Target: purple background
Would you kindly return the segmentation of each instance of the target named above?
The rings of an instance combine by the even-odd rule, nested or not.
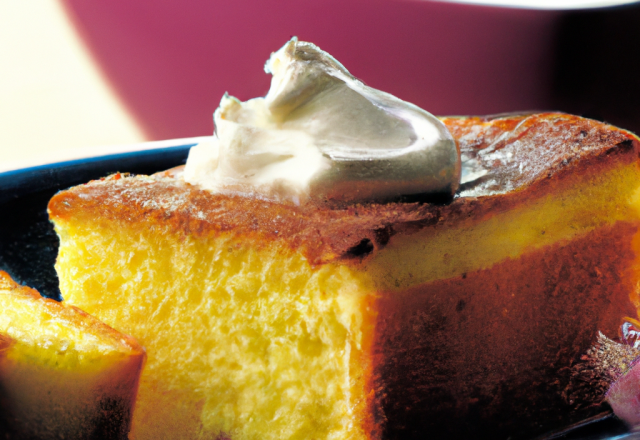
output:
[[[603,82],[596,78],[574,91],[569,86],[581,83],[569,74],[575,63],[566,66],[566,60],[581,50],[589,56],[591,49],[571,43],[576,28],[584,27],[591,35],[599,31],[583,24],[585,15],[548,11],[498,8],[414,0],[319,0],[315,1],[287,0],[261,2],[246,0],[227,2],[208,0],[166,0],[93,2],[84,0],[64,0],[65,7],[107,77],[151,140],[212,134],[212,114],[225,90],[243,100],[266,94],[271,77],[261,70],[270,53],[278,49],[293,35],[316,44],[333,55],[364,82],[416,104],[435,114],[488,114],[514,111],[559,109],[620,122],[605,111],[607,104],[594,107],[584,97],[590,84]],[[575,71],[589,70],[593,77],[594,67],[593,63]],[[625,125],[634,130],[632,117]]]

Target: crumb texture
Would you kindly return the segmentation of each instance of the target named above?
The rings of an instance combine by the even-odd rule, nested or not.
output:
[[[59,222],[57,229],[62,238],[57,267],[65,300],[78,305],[124,331],[135,335],[148,351],[148,360],[142,376],[133,434],[139,439],[212,438],[223,435],[233,439],[365,439],[361,414],[365,408],[366,361],[361,362],[366,341],[363,304],[367,299],[364,284],[346,267],[328,265],[314,269],[298,254],[277,246],[256,248],[249,242],[235,240],[233,235],[221,234],[214,240],[203,240],[196,237],[178,237],[141,225],[124,230],[116,225],[109,229],[83,224],[67,225]]]
[[[35,290],[15,284],[5,272],[0,272],[0,435],[8,439],[58,439],[63,438],[86,439],[126,439],[129,431],[139,375],[144,359],[144,352],[134,339],[120,333],[80,310],[42,297]]]

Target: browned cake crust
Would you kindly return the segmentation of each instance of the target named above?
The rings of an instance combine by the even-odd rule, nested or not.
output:
[[[256,244],[282,239],[291,247],[302,251],[313,265],[341,259],[348,260],[365,252],[385,245],[393,234],[413,232],[423,227],[436,224],[453,224],[472,215],[481,222],[494,212],[512,207],[544,193],[548,193],[567,185],[567,181],[586,173],[595,175],[609,168],[637,160],[640,149],[638,139],[630,133],[602,123],[565,114],[548,113],[527,116],[455,118],[441,118],[459,144],[463,159],[463,183],[459,194],[450,204],[399,203],[340,206],[296,205],[259,199],[213,194],[171,177],[171,173],[160,173],[150,178],[145,176],[128,178],[118,175],[72,188],[54,196],[49,205],[50,215],[57,220],[68,217],[107,218],[129,223],[151,222],[172,232],[196,236],[213,236],[224,231],[253,239]],[[465,182],[464,172],[473,179]]]
[[[497,117],[442,118],[442,120],[459,143],[463,162],[463,169],[483,169],[488,171],[487,175],[466,184],[463,177],[463,196],[476,197],[524,190],[542,181],[575,169],[577,165],[604,155],[608,155],[620,148],[630,148],[637,139],[633,134],[609,125],[567,114],[548,113],[525,116]],[[595,173],[601,170],[596,169],[588,172]]]
[[[632,266],[636,256],[631,244],[638,231],[638,224],[622,222],[590,232],[581,240],[549,246],[514,259],[508,259],[491,267],[448,279],[422,284],[391,295],[381,295],[374,306],[378,313],[373,351],[374,379],[373,389],[380,390],[380,414],[384,414],[384,439],[408,440],[425,438],[424,434],[429,432],[431,438],[531,438],[609,411],[603,399],[607,388],[594,387],[594,376],[577,377],[571,368],[594,343],[598,330],[612,337],[617,336],[622,316],[637,316],[628,294],[635,288],[635,281],[619,269]]]

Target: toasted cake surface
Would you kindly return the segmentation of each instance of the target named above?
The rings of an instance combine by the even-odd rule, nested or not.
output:
[[[0,404],[1,410],[0,431],[10,439],[35,438],[127,438],[139,376],[144,358],[144,351],[134,339],[120,333],[77,308],[41,297],[37,291],[17,284],[5,273],[0,270]]]
[[[463,169],[480,177],[464,184],[463,195],[447,205],[408,203],[357,205],[342,207],[302,206],[259,199],[212,194],[178,180],[159,175],[154,177],[121,178],[117,175],[108,179],[76,187],[54,196],[49,207],[52,218],[61,220],[69,216],[103,217],[124,222],[147,221],[182,234],[197,236],[205,236],[228,232],[258,239],[256,245],[262,241],[285,240],[292,248],[300,248],[312,264],[328,262],[347,256],[365,238],[375,246],[384,245],[390,236],[405,229],[411,232],[422,225],[457,222],[472,216],[479,222],[496,211],[509,209],[554,188],[579,173],[598,175],[606,168],[624,163],[633,163],[640,147],[637,138],[628,132],[594,121],[563,114],[542,114],[493,119],[471,118],[442,118],[459,143],[464,158]]]
[[[639,143],[633,134],[599,123],[560,113],[502,118],[442,118],[459,143],[468,168],[461,195],[445,205],[410,203],[344,206],[295,205],[208,193],[165,172],[151,177],[114,176],[57,194],[48,207],[62,241],[57,265],[63,297],[138,337],[149,350],[149,367],[142,381],[140,438],[156,438],[176,427],[194,438],[210,433],[235,438],[423,438],[425,431],[491,438],[497,434],[525,438],[602,409],[600,397],[573,390],[571,377],[561,376],[589,347],[599,329],[614,337],[618,320],[637,313],[637,295],[640,212]],[[186,413],[164,414],[153,402],[180,402]],[[290,353],[275,362],[272,353]],[[276,415],[265,408],[283,408]]]

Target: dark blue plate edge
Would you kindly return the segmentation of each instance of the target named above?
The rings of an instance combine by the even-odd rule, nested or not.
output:
[[[8,171],[0,173],[0,204],[34,192],[55,188],[61,189],[96,178],[96,173],[105,176],[119,171],[126,172],[130,169],[136,169],[142,167],[151,169],[156,168],[160,170],[165,163],[184,164],[189,149],[197,143],[190,143],[181,145],[145,150],[103,155],[48,164]]]

